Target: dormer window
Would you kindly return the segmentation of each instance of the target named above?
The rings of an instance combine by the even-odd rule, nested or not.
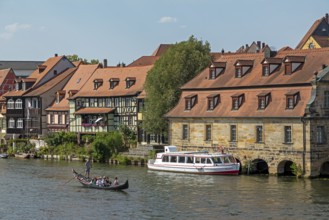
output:
[[[185,110],[190,110],[196,105],[197,101],[197,95],[195,94],[191,94],[193,95],[189,95],[185,97]]]
[[[261,110],[265,109],[269,104],[271,100],[271,93],[269,92],[264,92],[259,94],[258,95],[258,109]]]
[[[242,93],[238,94],[236,94],[232,96],[232,110],[237,110],[241,107],[244,102],[245,98],[244,99],[244,94]]]
[[[207,101],[208,101],[207,105],[207,109],[208,111],[210,110],[214,110],[216,107],[220,102],[220,95],[218,94],[213,94],[208,96],[207,97]]]
[[[126,88],[129,88],[134,85],[136,81],[136,77],[127,77],[126,80]]]
[[[45,65],[38,65],[38,69],[39,73],[41,73],[48,67]]]
[[[209,68],[209,79],[216,79],[218,76],[224,72],[226,65],[226,63],[224,62],[213,62]]]
[[[119,83],[119,78],[112,78],[109,80],[110,84],[110,89],[114,89]]]
[[[235,64],[234,63],[235,69],[235,76],[236,78],[240,78],[244,76],[245,75],[250,72],[253,66],[253,62],[255,61],[251,60],[237,60]]]
[[[65,91],[61,90],[62,91],[58,91],[56,94],[56,104],[58,104],[65,96]]]
[[[68,95],[69,93],[69,97],[71,97],[75,95],[78,91],[79,90],[69,90]]]
[[[294,109],[295,107],[298,103],[300,99],[300,95],[299,91],[291,91],[286,94],[286,109]]]
[[[97,90],[101,85],[102,87],[103,81],[103,79],[95,79],[94,82],[94,90]]]
[[[277,71],[280,67],[282,62],[282,59],[280,58],[266,58],[261,62],[262,64],[262,76],[270,76],[273,72]]]
[[[305,61],[305,56],[288,56],[284,58],[285,68],[285,75],[290,75],[295,72],[301,69],[302,69],[303,65]]]

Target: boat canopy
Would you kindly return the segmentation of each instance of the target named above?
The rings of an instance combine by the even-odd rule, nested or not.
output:
[[[177,147],[175,146],[165,146],[165,153],[172,152],[177,152]]]

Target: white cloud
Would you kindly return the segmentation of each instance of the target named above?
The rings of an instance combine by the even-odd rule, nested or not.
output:
[[[177,19],[173,17],[165,16],[166,17],[161,17],[159,21],[159,23],[174,23],[178,20]]]
[[[5,30],[8,32],[16,32],[20,30],[24,30],[32,28],[30,27],[32,26],[28,24],[24,24],[14,23],[13,24],[7,25],[5,26]]]
[[[22,30],[27,30],[31,28],[31,25],[29,24],[22,24],[18,23],[15,23],[7,25],[4,27],[5,31],[6,32],[0,33],[0,38],[7,40],[11,39],[13,37],[14,33],[19,31]]]

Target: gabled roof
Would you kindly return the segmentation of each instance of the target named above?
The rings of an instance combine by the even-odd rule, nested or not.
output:
[[[290,50],[278,52],[274,58],[278,58],[283,61],[284,57],[296,58],[298,62],[304,61],[303,67],[290,75],[285,75],[285,65],[279,65],[278,70],[267,76],[262,76],[262,62],[264,59],[264,54],[260,53],[254,54],[223,54],[216,56],[215,62],[226,62],[227,64],[224,72],[213,80],[209,80],[209,68],[205,69],[194,78],[181,87],[182,93],[178,104],[165,115],[167,118],[184,117],[300,117],[304,116],[307,106],[312,94],[312,84],[315,79],[315,71],[319,71],[319,77],[323,77],[325,64],[329,64],[329,48],[319,48],[321,49],[303,50]],[[238,60],[254,60],[254,66],[250,73],[241,78],[235,78],[235,70],[234,63]],[[297,105],[292,109],[287,109],[285,99],[288,94],[299,94],[300,99]],[[207,109],[208,103],[208,97],[217,92],[220,96],[220,102],[216,108],[210,111]],[[197,93],[198,97],[198,102],[191,110],[185,111],[185,98]],[[270,101],[268,105],[265,109],[258,110],[258,96],[270,94]],[[243,94],[245,100],[238,110],[232,110],[232,99],[237,95]]]
[[[43,63],[43,61],[0,61],[0,69],[4,69],[11,68],[15,70],[34,70],[38,67],[37,66]]]
[[[143,89],[144,84],[148,71],[152,68],[152,64],[148,66],[124,67],[116,67],[97,69],[94,73],[80,90],[73,98],[82,97],[100,97],[127,96],[131,96],[138,95]],[[136,77],[136,81],[134,85],[126,89],[126,83],[125,79],[128,77]],[[119,84],[112,89],[110,89],[110,79],[115,78],[119,79]],[[103,79],[103,83],[98,89],[94,89],[94,79]]]
[[[77,68],[76,67],[74,68],[70,68],[65,71],[64,72],[59,74],[55,77],[43,84],[42,85],[35,88],[33,88],[27,91],[23,96],[27,97],[38,96],[42,95],[43,94],[49,90],[54,87],[59,83],[64,80],[68,77],[71,77],[74,72],[75,72]]]
[[[64,87],[63,90],[65,90],[65,97],[58,103],[54,102],[53,105],[46,109],[47,111],[64,110],[69,110],[69,103],[68,99],[70,91],[76,93],[80,90],[83,86],[94,73],[96,70],[100,65],[99,64],[87,65],[81,64],[74,73],[73,75]]]
[[[160,44],[158,48],[152,53],[152,56],[160,56],[167,51],[170,46],[172,46],[172,44]]]
[[[320,19],[316,20],[301,40],[296,47],[296,49],[302,49],[305,44],[310,37],[313,36],[319,36],[319,32],[320,34],[322,30],[317,30],[322,26],[326,26],[327,28],[328,29],[329,27],[328,14],[325,15],[327,16],[325,16]],[[329,30],[327,30],[323,34],[328,37],[329,37]],[[323,35],[321,34],[320,36],[325,36]],[[319,41],[318,43],[320,44]]]
[[[38,67],[28,78],[34,78],[38,80],[36,80],[36,84],[41,80],[42,80],[44,76],[46,76],[47,73],[54,68],[54,67],[60,60],[65,58],[65,56],[55,56],[48,59],[48,60],[44,62],[41,66],[45,67],[41,72]]]
[[[8,68],[10,69],[6,69],[0,70],[0,87],[4,82],[4,81],[7,77],[9,74],[15,74],[12,68]]]
[[[139,58],[135,61],[134,61],[128,65],[128,67],[141,66],[153,65],[157,59],[158,60],[161,57],[159,56],[143,56]]]
[[[289,76],[285,75],[284,65],[281,65],[279,69],[273,74],[267,77],[262,77],[262,62],[265,58],[263,53],[249,54],[219,54],[214,61],[217,62],[226,62],[226,67],[224,72],[214,80],[209,80],[209,67],[204,70],[191,80],[181,87],[183,89],[206,89],[243,87],[268,85],[279,85],[296,84],[311,83],[314,76],[313,74],[315,70],[320,70],[324,64],[329,64],[329,48],[319,48],[321,49],[303,50],[290,50],[278,52],[274,58],[278,58],[282,60],[286,57],[295,58],[304,62],[303,68]],[[251,72],[241,78],[235,78],[235,68],[234,64],[239,60],[254,60]]]

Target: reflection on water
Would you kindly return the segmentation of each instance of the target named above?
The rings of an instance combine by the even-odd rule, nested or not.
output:
[[[121,181],[129,178],[130,188],[124,192],[118,192],[89,189],[84,188],[72,178],[71,168],[83,173],[83,162],[74,162],[34,160],[2,159],[0,163],[0,190],[1,196],[0,219],[98,219],[102,218],[113,219],[262,219],[327,219],[329,215],[329,179],[299,180],[292,177],[242,176],[218,176],[171,173],[167,172],[149,171],[144,167],[127,166],[117,166],[102,164],[94,164],[90,175],[97,176],[106,175],[113,179],[117,175]]]

